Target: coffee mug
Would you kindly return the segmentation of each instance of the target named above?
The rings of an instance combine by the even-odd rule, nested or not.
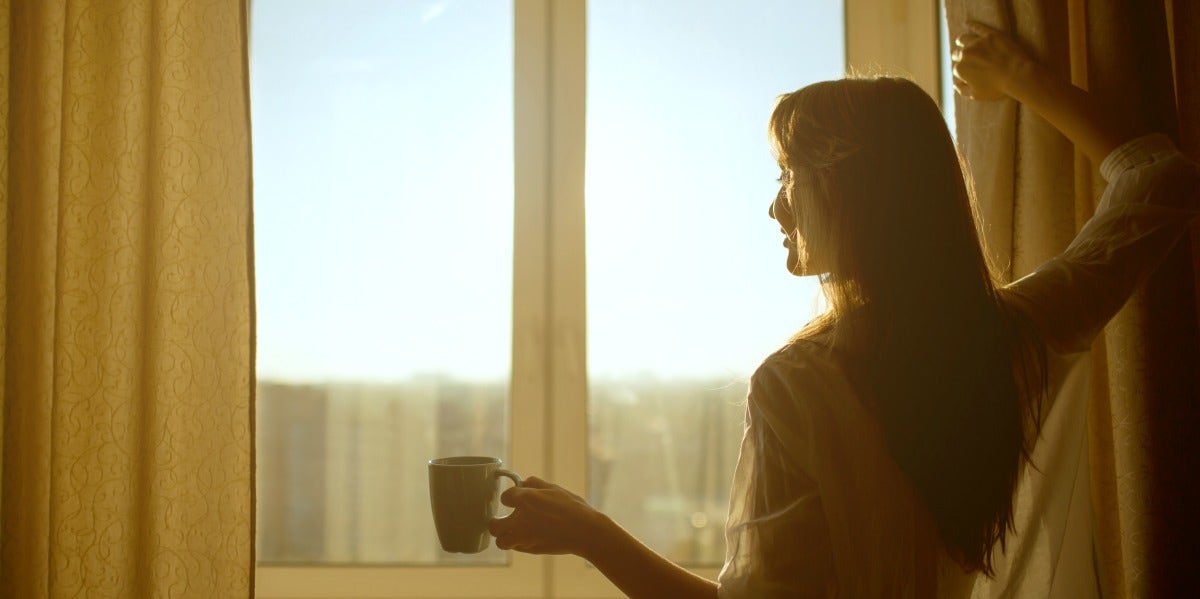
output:
[[[487,548],[490,542],[489,526],[494,518],[498,505],[500,477],[508,477],[519,487],[522,483],[521,476],[502,467],[503,463],[498,457],[458,456],[428,460],[428,470],[430,497],[433,516],[440,543],[445,551],[456,553],[478,553]]]

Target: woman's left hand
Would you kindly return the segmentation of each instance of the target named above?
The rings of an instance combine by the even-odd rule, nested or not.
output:
[[[537,554],[574,554],[587,558],[597,540],[601,538],[606,528],[613,525],[611,520],[591,506],[581,497],[559,486],[533,476],[526,478],[522,487],[510,488],[501,495],[501,503],[515,509],[508,517],[495,519],[489,527],[498,548]]]
[[[1032,85],[1038,65],[1014,39],[1005,33],[975,21],[967,22],[967,32],[957,37],[951,56],[954,88],[959,94],[977,100],[986,101],[999,99],[1008,96],[1016,97],[1021,95],[1023,86]]]

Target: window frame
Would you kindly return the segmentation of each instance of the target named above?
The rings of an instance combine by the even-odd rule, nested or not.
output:
[[[511,463],[524,472],[544,474],[568,488],[586,490],[588,456],[584,184],[586,134],[587,0],[514,0],[514,232],[512,363],[508,430]],[[621,597],[620,593],[594,568],[575,556],[536,556],[513,552],[507,565],[483,566],[295,566],[261,565],[255,569],[256,596],[266,599],[356,597],[407,599],[552,597],[573,599]],[[883,8],[869,0],[844,0],[847,72],[900,72],[910,76],[940,103],[938,0],[898,0]],[[695,573],[715,580],[719,568],[694,568]]]

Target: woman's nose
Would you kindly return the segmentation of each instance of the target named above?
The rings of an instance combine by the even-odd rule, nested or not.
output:
[[[775,206],[786,200],[786,191],[782,186],[777,193],[777,194],[769,207],[769,216],[774,219],[778,220],[778,213],[775,208]]]

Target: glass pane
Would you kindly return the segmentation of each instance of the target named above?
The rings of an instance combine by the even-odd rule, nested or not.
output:
[[[942,3],[938,3],[939,49],[939,70],[941,93],[941,105],[943,114],[952,137],[956,140],[955,105],[955,95],[953,87],[953,79],[951,57],[952,42],[949,38],[948,25]]]
[[[505,456],[511,333],[513,184],[512,87],[512,3],[492,0],[426,1],[255,0],[252,4],[251,63],[255,161],[255,207],[258,308],[259,558],[262,563],[504,563],[504,553],[494,549],[468,558],[442,552],[432,528],[425,461],[434,457],[465,454]]]
[[[587,230],[590,403],[590,499],[658,551],[681,563],[720,563],[724,555],[723,530],[731,478],[739,447],[748,377],[758,363],[815,314],[819,292],[815,278],[796,279],[786,271],[782,233],[766,212],[776,193],[778,171],[766,140],[767,121],[776,96],[815,81],[843,75],[843,8],[836,2],[592,0],[589,4],[586,219]]]

